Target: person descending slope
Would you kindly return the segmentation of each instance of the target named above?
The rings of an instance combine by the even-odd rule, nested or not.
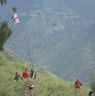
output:
[[[77,79],[74,84],[75,89],[80,89],[82,85],[82,84],[79,79]]]
[[[29,74],[30,74],[28,70],[29,69],[25,69],[25,70],[22,74],[23,78],[29,78]]]

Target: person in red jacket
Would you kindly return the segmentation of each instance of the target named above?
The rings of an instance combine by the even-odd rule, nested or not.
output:
[[[82,85],[81,81],[78,79],[77,79],[74,84],[75,89],[80,89]]]
[[[30,74],[28,70],[26,68],[22,75],[24,79],[25,78],[29,78]]]

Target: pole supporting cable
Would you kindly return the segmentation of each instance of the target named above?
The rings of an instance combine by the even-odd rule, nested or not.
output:
[[[30,62],[32,66],[33,67],[31,54],[30,55],[30,50],[28,44],[24,38],[23,40],[25,44],[25,47],[29,56],[30,60]]]

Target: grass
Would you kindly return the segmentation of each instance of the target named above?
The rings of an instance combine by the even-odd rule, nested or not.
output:
[[[34,68],[37,73],[37,79],[33,80],[32,81],[33,85],[34,83],[36,94],[36,96],[75,96],[75,91],[73,87],[73,83],[65,81],[64,81],[60,79],[56,76],[48,71],[38,66],[35,66]],[[0,56],[0,96],[22,96],[23,91],[25,82],[26,82],[26,80],[22,80],[18,81],[18,82],[14,80],[15,72],[19,72],[21,75],[24,69],[24,66],[21,66],[20,62],[16,62],[10,61],[6,59],[2,56]],[[81,90],[79,91],[81,92],[77,92],[76,96],[87,96],[89,89],[85,86],[83,86]]]

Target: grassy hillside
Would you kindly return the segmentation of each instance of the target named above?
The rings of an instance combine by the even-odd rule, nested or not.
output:
[[[75,94],[74,88],[73,87],[73,83],[71,83],[64,81],[61,80],[56,76],[44,69],[39,67],[40,66],[35,66],[34,68],[37,73],[37,79],[30,81],[34,84],[35,88],[36,96],[74,96]],[[24,69],[24,66],[20,65],[20,62],[17,62],[11,61],[7,59],[3,56],[2,55],[1,53],[0,56],[0,96],[22,96],[23,91],[24,87],[24,85],[27,80],[23,80],[16,82],[14,79],[15,72],[19,71],[21,75]],[[79,92],[77,96],[87,96],[87,93],[89,89],[87,89],[84,85],[83,87],[80,92]]]

